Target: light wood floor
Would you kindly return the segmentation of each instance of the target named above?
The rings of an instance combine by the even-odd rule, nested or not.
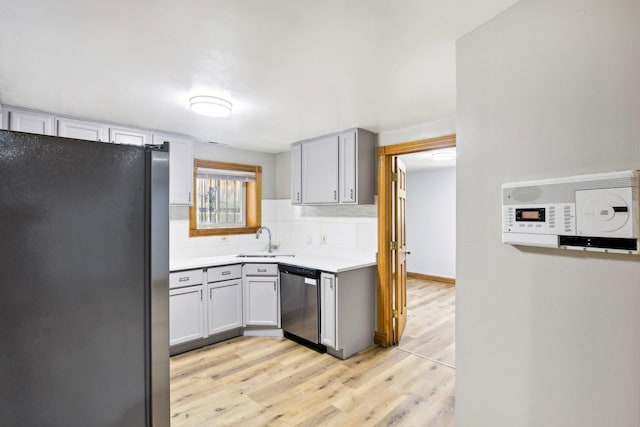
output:
[[[454,426],[454,392],[455,370],[401,349],[405,342],[400,347],[384,348],[372,347],[343,361],[326,354],[321,354],[285,339],[258,337],[240,337],[171,358],[171,410],[173,426],[381,426],[385,425],[420,426]],[[423,356],[452,361],[453,346],[435,338],[421,339],[417,334],[421,331],[430,336],[438,329],[444,334],[448,320],[438,321],[430,309],[426,320],[417,316],[425,304],[442,310],[446,318],[452,309],[451,304],[444,303],[446,293],[437,287],[425,286],[412,280],[408,288],[409,315],[406,345],[421,351],[423,347],[433,353]],[[446,288],[455,295],[455,288],[439,285]]]
[[[407,283],[408,320],[405,330],[400,342],[399,348],[407,350],[448,365],[455,366],[455,308],[456,288],[445,284],[412,278],[408,278]]]

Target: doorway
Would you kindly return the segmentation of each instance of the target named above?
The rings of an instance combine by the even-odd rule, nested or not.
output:
[[[399,344],[407,319],[407,298],[405,261],[406,257],[406,248],[397,244],[404,241],[404,228],[403,213],[397,215],[397,206],[404,206],[401,199],[399,203],[395,200],[404,193],[403,186],[403,172],[396,158],[401,155],[421,152],[443,148],[456,147],[456,134],[380,147],[377,152],[378,176],[378,311],[377,327],[374,339],[376,344],[384,347]]]

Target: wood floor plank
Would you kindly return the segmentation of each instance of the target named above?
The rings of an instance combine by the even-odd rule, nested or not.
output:
[[[455,370],[398,348],[371,347],[343,361],[326,354],[321,354],[286,339],[267,337],[240,337],[171,358],[171,425],[176,426],[413,426],[447,427],[455,425]],[[419,351],[428,351],[431,359],[454,362],[455,344],[454,340],[455,288],[412,279],[409,284],[409,319],[402,345]]]
[[[408,315],[406,327],[399,346],[400,348],[455,367],[455,298],[456,288],[442,283],[426,281],[421,279],[409,278],[407,282],[407,311]]]

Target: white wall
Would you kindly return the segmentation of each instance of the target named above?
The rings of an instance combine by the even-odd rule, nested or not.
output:
[[[455,278],[456,272],[455,264],[456,250],[456,206],[455,202],[456,192],[456,170],[454,166],[445,168],[416,171],[407,173],[407,205],[406,209],[407,247],[411,253],[407,258],[407,271],[411,272],[451,278]]]
[[[456,418],[459,427],[540,426],[631,426],[640,426],[640,257],[543,249],[525,249],[501,244],[500,186],[503,182],[629,169],[640,169],[640,3],[636,0],[524,0],[457,42],[457,184],[457,323]]]
[[[189,237],[189,226],[188,207],[180,207],[172,206],[170,212],[170,254],[172,259],[177,259],[219,255],[255,251],[266,249],[268,240],[265,235],[257,241],[254,234],[222,236]],[[276,188],[276,158],[275,154],[233,148],[206,143],[193,143],[194,158],[244,164],[258,165],[262,166],[262,223],[275,233],[276,221]]]
[[[371,254],[377,252],[377,205],[304,206],[306,207],[293,206],[290,199],[290,152],[274,154],[243,150],[197,142],[194,146],[194,158],[261,165],[263,169],[263,182],[262,223],[272,231],[273,242],[280,244],[283,250],[314,252],[335,254],[337,249],[340,254],[357,253]],[[258,241],[253,234],[223,236],[189,237],[188,207],[172,207],[170,219],[170,252],[172,260],[178,259],[221,255],[264,250],[267,246],[267,237],[261,237]]]
[[[347,206],[343,205],[329,206],[293,206],[290,199],[276,200],[277,214],[276,226],[278,234],[278,239],[284,248],[298,251],[326,253],[336,255],[346,255],[350,253],[360,253],[373,254],[377,252],[377,205],[361,205]]]

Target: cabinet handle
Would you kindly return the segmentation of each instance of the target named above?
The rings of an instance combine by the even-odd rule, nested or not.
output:
[[[231,274],[231,271],[224,271],[220,274],[223,276],[226,276]]]
[[[297,201],[300,201],[300,194],[301,193],[297,192],[297,196],[296,197]]]
[[[257,271],[260,272],[267,272],[267,270],[266,269],[262,269],[258,268]]]
[[[191,203],[191,194],[193,193],[189,192],[188,195],[188,202]]]
[[[353,201],[354,195],[354,190],[352,189],[350,189],[350,197]]]
[[[202,302],[203,299],[203,293],[201,289],[200,294],[200,298]]]
[[[337,200],[337,191],[334,190],[334,200]]]
[[[276,292],[276,283],[274,282],[273,284],[274,292]]]
[[[184,282],[189,281],[189,277],[188,276],[186,277],[181,277],[179,278],[179,282]]]

